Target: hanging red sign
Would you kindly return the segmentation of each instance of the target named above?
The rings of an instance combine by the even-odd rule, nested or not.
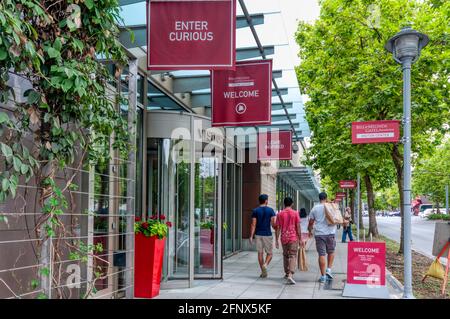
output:
[[[258,160],[292,160],[292,131],[270,131],[268,132],[264,132],[258,133],[257,140],[257,144]]]
[[[271,102],[272,94],[271,90],[272,70],[272,60],[259,60],[255,61],[236,62],[236,70],[219,70],[211,72],[212,126],[246,126],[271,125]]]
[[[348,243],[347,281],[350,284],[356,284],[378,286],[385,286],[385,270],[386,250],[384,242],[353,242]]]
[[[147,5],[147,68],[152,70],[225,69],[235,69],[235,55],[236,47],[235,43],[236,17],[236,0],[150,0]]]
[[[336,194],[336,198],[345,198],[346,197],[346,193],[344,192],[337,192]]]
[[[357,184],[356,181],[352,180],[342,180],[340,181],[339,182],[339,187],[342,188],[348,188],[353,189],[351,188],[356,188]]]
[[[387,142],[399,142],[400,138],[400,121],[396,120],[385,120],[381,121],[355,122],[352,122],[352,144],[384,143]]]

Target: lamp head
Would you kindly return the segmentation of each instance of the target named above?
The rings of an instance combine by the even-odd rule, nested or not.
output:
[[[385,45],[386,50],[392,53],[395,61],[401,64],[404,61],[410,59],[413,64],[419,57],[421,50],[424,47],[428,44],[429,40],[428,36],[419,32],[408,27],[404,27],[402,30],[390,39],[388,41]]]
[[[292,150],[295,155],[299,150],[299,147],[295,142],[292,147]]]

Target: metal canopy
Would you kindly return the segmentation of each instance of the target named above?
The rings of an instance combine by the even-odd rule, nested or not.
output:
[[[173,87],[173,93],[183,93],[210,88],[210,73],[200,74],[185,75],[179,76],[172,74],[174,73],[169,73],[169,75],[172,79]],[[276,78],[282,78],[282,70],[274,70],[272,75]]]
[[[120,42],[127,48],[147,46],[147,28],[146,24],[138,24],[140,25],[121,26],[119,27],[120,31],[120,37],[119,35]],[[236,16],[236,27],[237,29],[249,27],[248,21],[245,16]],[[264,24],[264,14],[251,14],[253,24],[258,25]],[[134,38],[134,42],[131,41],[131,35],[130,31],[133,32]],[[135,2],[140,2],[139,0]]]
[[[201,107],[210,107],[211,105],[211,93],[209,89],[208,91],[204,92],[192,92],[191,95],[191,106],[192,108]],[[287,88],[281,88],[280,90],[281,94],[285,95],[289,93]],[[272,96],[277,96],[277,92],[274,90],[272,90]]]
[[[283,109],[283,105],[280,103],[272,103],[272,111],[284,110]],[[293,107],[293,103],[291,102],[289,103],[285,103],[285,105],[284,105],[286,109],[292,109]]]
[[[311,168],[307,167],[289,167],[285,168],[279,168],[277,174],[283,179],[287,181],[290,185],[299,190],[311,201],[316,201],[320,190],[318,185],[315,179]]]

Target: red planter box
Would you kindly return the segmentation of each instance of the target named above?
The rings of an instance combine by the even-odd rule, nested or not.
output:
[[[201,229],[200,232],[200,263],[203,268],[213,268],[214,266],[214,229]]]
[[[137,234],[135,237],[135,249],[134,272],[134,296],[141,298],[152,298],[159,295],[163,260],[164,253],[165,239],[159,239],[155,236],[147,237],[142,234]]]

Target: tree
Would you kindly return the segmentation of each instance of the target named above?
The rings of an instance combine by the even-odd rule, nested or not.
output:
[[[413,26],[431,37],[430,45],[422,53],[421,59],[413,66],[413,112],[412,125],[414,158],[429,153],[438,145],[445,131],[442,126],[449,117],[448,71],[450,62],[448,45],[450,29],[448,14],[450,6],[448,2],[435,6],[428,2],[401,0],[352,1],[344,0],[323,0],[321,4],[321,15],[313,25],[300,22],[296,38],[300,46],[301,63],[296,70],[302,93],[307,94],[310,100],[306,104],[306,116],[312,132],[311,158],[322,173],[338,176],[338,172],[344,171],[348,176],[355,176],[359,172],[377,182],[381,188],[390,186],[393,169],[400,196],[403,194],[402,175],[403,165],[401,144],[383,144],[351,145],[349,124],[353,121],[395,119],[402,119],[402,85],[401,68],[384,49],[385,42],[409,21]],[[333,169],[329,169],[330,163],[339,164]],[[401,237],[400,253],[403,246],[403,237]]]
[[[450,139],[447,139],[446,142],[437,148],[435,153],[428,157],[421,159],[416,166],[414,170],[413,189],[415,194],[420,195],[428,195],[433,202],[439,207],[439,204],[445,202],[445,186],[450,184]]]

